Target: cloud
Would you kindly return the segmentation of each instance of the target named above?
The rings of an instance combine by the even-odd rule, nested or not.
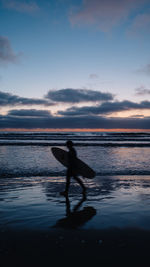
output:
[[[44,117],[42,118],[50,117],[51,115],[50,111],[44,110],[28,109],[22,109],[18,110],[10,110],[7,115],[9,116],[22,117]]]
[[[18,12],[27,13],[35,13],[35,12],[39,11],[40,8],[39,7],[36,2],[32,1],[16,0],[2,0],[3,7],[9,9],[14,10]]]
[[[137,103],[125,100],[125,101],[118,102],[120,101],[114,102],[105,102],[100,105],[94,106],[75,107],[69,108],[67,110],[63,111],[58,111],[59,116],[60,115],[67,116],[80,116],[87,115],[85,116],[92,115],[99,115],[103,114],[106,115],[111,114],[115,112],[126,111],[134,109],[150,109],[150,101],[142,101],[141,103]]]
[[[19,57],[19,55],[15,54],[15,53],[12,48],[10,42],[7,37],[1,36],[0,37],[0,63],[10,63],[8,62],[14,63],[18,61]]]
[[[101,31],[106,32],[110,31],[114,26],[118,25],[127,19],[129,15],[130,15],[132,11],[137,10],[138,7],[148,1],[149,0],[142,0],[144,1],[138,0],[121,0],[123,1],[117,0],[87,0],[83,0],[82,3],[83,3],[81,7],[78,7],[77,12],[73,11],[70,15],[70,20],[73,25],[96,25]]]
[[[139,68],[136,72],[139,74],[141,74],[150,75],[150,64],[148,64],[143,67]]]
[[[143,86],[140,87],[135,89],[135,93],[136,91],[135,95],[137,96],[141,96],[150,95],[150,89],[147,89]]]
[[[96,91],[84,89],[78,89],[66,88],[68,89],[54,90],[50,90],[45,97],[53,101],[59,102],[70,103],[77,103],[91,101],[95,102],[98,101],[107,101],[112,100],[114,96],[110,93],[103,93],[99,91]]]
[[[48,117],[42,118],[44,117],[32,118],[20,117],[5,115],[7,116],[0,116],[0,128],[24,128],[28,129],[41,128],[43,129],[48,128],[81,128],[81,129],[86,128],[105,128],[109,129],[116,128],[140,129],[150,129],[150,118],[106,118],[98,116],[94,116],[64,117]]]
[[[129,128],[150,129],[150,117],[143,117],[143,118],[136,116],[129,118],[108,118],[104,116],[118,111],[124,111],[134,109],[150,109],[150,101],[144,101],[137,103],[125,100],[123,101],[114,101],[112,102],[107,100],[98,105],[88,106],[79,107],[75,106],[64,111],[58,111],[58,115],[52,115],[49,110],[29,109],[30,105],[45,105],[46,109],[49,105],[53,105],[57,103],[51,103],[49,99],[45,98],[41,99],[20,97],[9,93],[0,92],[0,104],[3,108],[5,106],[9,106],[14,109],[8,111],[7,115],[0,115],[0,128],[28,128],[26,129],[43,128],[83,128]],[[20,106],[26,105],[28,109],[15,109],[14,106]],[[81,97],[73,99],[73,101],[82,101],[82,97]],[[89,90],[82,90],[84,91],[88,91],[88,97],[89,95]],[[68,101],[70,101],[70,95]],[[93,92],[100,93],[95,91]],[[92,99],[95,101],[95,98]]]
[[[98,79],[99,77],[97,74],[93,73],[89,75],[89,78],[92,79]]]
[[[145,35],[145,33],[150,32],[150,13],[143,13],[145,14],[140,14],[136,16],[128,31],[128,34],[133,35],[135,35],[140,34]]]
[[[53,91],[48,91],[47,95],[43,98],[39,99],[35,98],[26,98],[11,94],[12,93],[4,92],[0,91],[0,105],[3,106],[7,106],[20,105],[18,106],[25,105],[42,105],[49,106],[56,105],[56,102],[69,103],[76,103],[92,101],[94,102],[99,101],[108,101],[113,99],[113,95],[110,93],[104,93],[97,91],[88,90],[84,89],[63,89],[61,90]]]
[[[138,115],[133,115],[129,117],[131,118],[144,118],[144,115],[140,115],[142,114]]]
[[[25,105],[53,105],[53,103],[49,102],[51,101],[47,101],[46,99],[44,99],[29,98],[21,97],[16,95],[10,94],[12,93],[7,93],[0,91],[0,105],[3,106],[7,106],[20,105],[18,106]]]

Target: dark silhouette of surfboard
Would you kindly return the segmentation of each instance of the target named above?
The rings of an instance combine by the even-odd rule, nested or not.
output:
[[[94,178],[96,174],[94,170],[88,166],[88,165],[78,158],[75,158],[74,163],[76,167],[74,171],[75,175],[79,175],[85,178],[90,178],[90,179]],[[60,163],[66,167],[68,167],[68,152],[62,149],[56,147],[52,147],[51,149],[54,156]]]

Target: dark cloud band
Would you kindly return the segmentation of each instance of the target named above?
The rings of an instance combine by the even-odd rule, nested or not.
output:
[[[97,128],[102,129],[100,128],[113,129],[118,128],[139,129],[150,129],[150,117],[146,118],[106,118],[98,116],[91,116],[69,117],[40,117],[36,118],[30,117],[31,118],[19,117],[12,116],[6,115],[8,116],[0,116],[0,128],[24,128],[29,129],[40,128],[44,129],[49,128],[49,129],[56,128],[61,128],[59,129],[66,128],[79,128],[83,129],[92,128]]]
[[[41,110],[31,109],[27,110],[29,109],[23,109],[19,110],[11,110],[8,112],[8,116],[21,117],[29,117],[31,118],[36,117],[40,118],[38,117],[42,117],[44,118],[49,117],[51,116],[51,112],[46,110]]]
[[[99,101],[108,101],[113,100],[114,96],[110,93],[103,93],[99,91],[90,90],[84,89],[79,89],[65,88],[67,89],[55,90],[50,90],[45,97],[46,98],[50,99],[50,100],[58,102],[71,103],[89,102],[90,101],[94,102]]]
[[[3,106],[7,106],[20,105],[18,106],[25,105],[53,105],[51,102],[45,99],[28,98],[21,97],[16,95],[10,94],[11,93],[0,92],[0,105]]]
[[[58,111],[59,116],[60,115],[67,116],[72,116],[89,115],[93,115],[110,114],[114,112],[124,111],[136,109],[150,109],[150,101],[142,101],[141,103],[137,103],[125,100],[125,101],[118,102],[120,101],[112,102],[105,102],[100,105],[94,106],[75,107],[69,108],[67,110],[63,111]]]

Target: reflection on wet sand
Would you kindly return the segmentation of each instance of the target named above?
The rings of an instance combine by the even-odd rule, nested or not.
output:
[[[102,177],[98,176],[92,180],[85,180],[87,188],[87,198],[86,203],[84,198],[81,199],[80,189],[76,183],[72,182],[70,192],[69,199],[61,197],[59,193],[63,190],[65,182],[65,177],[52,177],[38,177],[8,178],[0,179],[0,218],[0,229],[5,229],[8,227],[32,228],[34,226],[35,229],[41,228],[46,229],[55,225],[63,229],[66,227],[75,228],[81,227],[86,228],[92,227],[93,228],[120,227],[135,226],[142,227],[146,229],[150,229],[150,218],[149,214],[150,200],[150,176],[120,176]],[[64,209],[66,209],[66,217],[65,213]]]
[[[85,207],[81,210],[79,210],[79,209],[84,201],[86,200],[86,197],[84,195],[82,198],[74,207],[72,211],[71,210],[69,197],[67,196],[65,197],[66,211],[66,217],[58,220],[55,225],[54,227],[71,228],[77,228],[83,225],[88,221],[94,216],[96,215],[96,209],[90,206]]]

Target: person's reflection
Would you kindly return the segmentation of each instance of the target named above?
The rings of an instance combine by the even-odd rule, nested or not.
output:
[[[61,219],[57,221],[55,226],[53,227],[71,228],[78,228],[78,227],[83,225],[88,221],[94,216],[96,215],[96,209],[90,206],[85,207],[81,210],[79,210],[79,209],[84,201],[86,200],[86,197],[84,195],[82,198],[75,206],[72,212],[70,206],[70,201],[68,196],[65,197],[66,201],[66,217]]]

